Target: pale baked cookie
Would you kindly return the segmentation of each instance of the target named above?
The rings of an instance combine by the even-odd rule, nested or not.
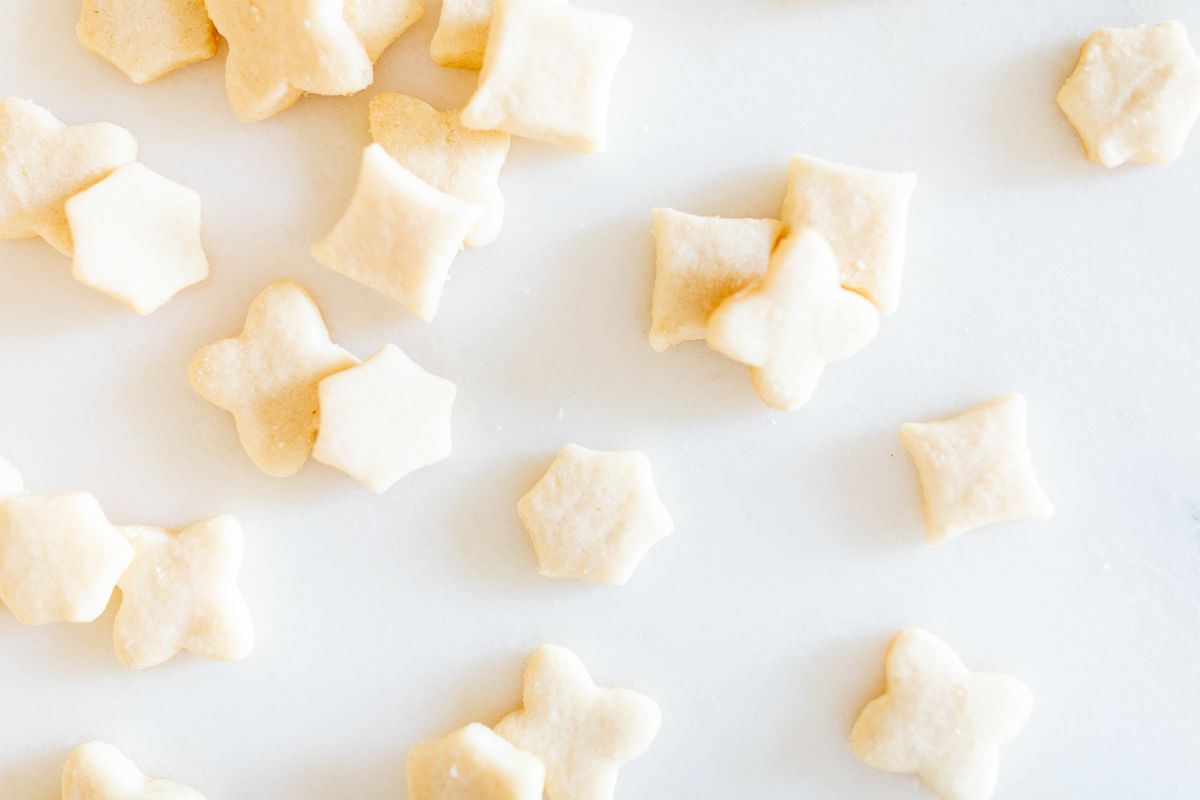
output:
[[[916,183],[916,175],[908,172],[885,172],[838,164],[802,155],[794,155],[789,159],[788,188],[781,214],[782,222],[791,229],[814,228],[829,242],[839,266],[841,284],[865,296],[884,314],[892,313],[899,303],[906,244],[909,206]]]
[[[47,495],[24,492],[0,498],[0,601],[25,625],[38,625],[57,621],[90,622],[103,614],[119,578],[133,559],[133,548],[106,518],[96,499],[87,493]]]
[[[343,0],[206,0],[207,10],[217,29],[227,41],[229,50],[226,66],[226,88],[231,105],[238,118],[246,122],[265,119],[291,106],[305,92],[324,95],[346,95],[365,89],[373,80],[372,62],[364,46],[343,16]]]
[[[431,42],[431,56],[436,63],[442,66],[478,70],[482,67],[495,0],[443,0],[438,25]]]
[[[632,23],[625,17],[571,7],[565,0],[496,0],[478,88],[462,113],[463,124],[471,128],[502,131],[587,152],[605,150],[609,95],[618,64],[625,57],[632,35]]]
[[[136,159],[137,143],[129,131],[106,122],[68,127],[47,111],[27,99],[9,98],[0,101],[0,239],[17,239],[39,236],[66,255],[71,255],[72,247],[64,206],[69,198],[100,180],[117,168]]]
[[[548,471],[517,504],[518,514],[531,539],[542,575],[555,578],[572,578],[614,585],[624,585],[651,546],[673,532],[673,522],[656,491],[646,454],[634,451],[595,451],[568,443],[555,458]]]
[[[542,800],[545,768],[537,758],[516,748],[506,740],[484,725],[472,723],[444,737],[417,745],[409,753],[407,761],[408,800]]]
[[[317,387],[322,378],[358,363],[354,356],[332,343],[316,303],[298,283],[282,280],[265,288],[252,302],[242,331],[237,338],[225,339],[200,349],[187,367],[190,381],[198,395],[233,414],[241,443],[254,463],[270,476],[283,477],[296,473],[308,458],[318,428],[319,414]]]
[[[943,800],[987,800],[993,795],[997,779],[999,746],[1019,733],[1032,710],[1032,693],[1023,683],[1000,673],[970,672],[948,646],[922,629],[905,629],[892,640],[886,658],[886,693],[868,704],[854,725],[849,739],[854,754],[869,765],[890,772],[915,773]]]
[[[546,644],[535,651],[524,672],[523,708],[506,716],[494,730],[517,747],[540,759],[545,765],[545,795],[548,800],[612,800],[620,767],[645,752],[661,726],[661,711],[651,699],[634,691],[597,687],[579,658],[565,648]]]
[[[119,529],[135,549],[134,559],[117,584],[121,592],[121,604],[114,623],[114,649],[119,660],[126,666],[139,669],[159,665],[184,649],[208,659],[230,661],[244,658],[252,648],[255,634],[249,611],[236,583],[243,555],[243,531],[237,519],[226,515],[196,523],[177,533],[158,527],[129,526]]]
[[[383,51],[420,19],[424,12],[424,0],[345,0],[344,16],[350,28],[362,43],[371,61],[377,61]]]
[[[1040,486],[1027,443],[1026,401],[1023,395],[1015,394],[996,399],[951,418],[933,422],[904,424],[900,430],[900,439],[913,458],[923,493],[928,543],[936,544],[978,527],[1022,518],[1047,518],[1053,515],[1052,505]]]
[[[478,247],[488,244],[498,236],[504,217],[504,199],[498,185],[500,171],[509,153],[511,138],[508,134],[495,131],[478,131],[466,128],[461,124],[460,112],[437,110],[420,100],[403,94],[385,93],[374,97],[370,104],[370,127],[372,138],[397,161],[419,178],[442,192],[483,206],[482,216],[465,238],[465,246]]]
[[[62,800],[205,800],[204,796],[193,789],[161,779],[153,779],[144,774],[135,763],[114,746],[96,741],[83,744],[71,753],[64,768],[62,778]]]
[[[766,405],[783,410],[794,410],[806,404],[811,398],[826,364],[847,358],[865,347],[879,331],[879,314],[863,296],[841,287],[835,256],[823,236],[810,228],[790,233],[777,247],[763,280],[726,299],[711,316],[708,325],[708,346],[750,367],[755,388]]]
[[[394,299],[422,320],[431,321],[436,313],[452,261],[463,246],[464,240],[480,219],[484,207],[446,194],[429,185],[397,162],[377,143],[366,148],[355,194],[341,220],[324,240],[311,247],[317,261],[337,272]]]
[[[680,342],[706,339],[709,316],[724,299],[763,277],[766,272],[771,253],[782,231],[781,222],[764,219],[731,219],[696,216],[660,207],[653,211],[656,268],[651,315],[650,345],[659,353]]]
[[[1176,20],[1166,23],[1123,29],[1100,29],[1091,34],[1082,47],[1077,66],[1057,95],[1057,102],[1079,134],[1089,158],[1110,168],[1130,162],[1166,164],[1179,156],[1200,113],[1200,58],[1189,42],[1186,28]]]
[[[22,475],[14,465],[2,456],[0,456],[0,498],[24,491],[24,484]]]
[[[209,266],[200,238],[201,206],[199,194],[135,162],[121,167],[102,180],[70,198],[64,206],[74,246],[73,275],[79,281],[129,306],[138,314],[148,315],[169,301],[178,291],[207,279]]]
[[[178,68],[213,57],[217,49],[215,31],[205,10],[205,0],[83,0],[76,32],[79,42],[88,50],[110,62],[138,84],[151,82]]]
[[[456,393],[455,383],[432,375],[413,362],[399,348],[389,344],[366,362],[321,380],[319,388],[321,422],[313,452],[315,460],[344,471],[377,493],[383,493],[404,476],[449,457],[451,450],[451,412]]]

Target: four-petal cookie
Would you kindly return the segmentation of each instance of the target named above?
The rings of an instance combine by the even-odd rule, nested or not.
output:
[[[1002,397],[945,420],[923,423],[907,423],[900,428],[900,439],[914,460],[923,493],[928,543],[936,544],[978,527],[1021,518],[1047,518],[1053,515],[1052,505],[1039,484],[1027,442],[1026,401],[1020,394]]]
[[[20,493],[0,498],[0,601],[25,625],[38,625],[56,621],[91,622],[103,613],[119,579],[134,557],[134,549],[106,518],[96,499],[87,493],[51,495]]]
[[[854,754],[869,765],[890,772],[916,773],[943,800],[987,800],[992,797],[997,780],[999,746],[1019,733],[1032,709],[1032,692],[1022,683],[1004,674],[969,671],[949,647],[934,636],[920,629],[904,629],[890,642],[886,662],[886,693],[868,704],[854,725],[849,739]]]
[[[188,366],[189,381],[199,395],[233,414],[241,443],[254,463],[270,476],[285,477],[298,471],[308,458],[319,425],[318,385],[322,378],[358,363],[354,356],[331,342],[318,307],[302,286],[289,280],[268,285],[252,302],[240,336],[216,342],[199,350]]]
[[[138,84],[151,82],[176,69],[215,56],[217,49],[215,31],[205,10],[205,0],[83,0],[80,17],[76,27],[77,38],[85,48],[110,62]]]
[[[144,774],[135,763],[114,746],[100,742],[88,742],[73,751],[65,764],[62,777],[62,800],[206,800],[197,790],[162,779],[153,779]]]
[[[546,769],[545,792],[547,800],[612,800],[620,767],[648,750],[661,724],[661,711],[647,696],[629,690],[598,687],[579,658],[561,646],[545,645],[536,650],[524,671],[523,708],[506,716],[494,730],[517,747],[541,759]]]
[[[543,800],[545,768],[537,758],[517,748],[485,725],[472,723],[439,739],[417,745],[409,753],[407,763],[407,779],[409,800]]]
[[[836,259],[826,240],[812,228],[790,233],[779,245],[771,259],[765,279],[726,299],[708,319],[708,343],[711,348],[751,367],[754,386],[765,403],[780,410],[794,410],[809,402],[826,364],[847,358],[860,350],[874,338],[879,328],[879,314],[864,297],[841,286]]]
[[[531,539],[542,575],[557,578],[572,578],[614,585],[624,585],[650,547],[673,532],[673,521],[656,492],[647,455],[634,451],[596,451],[568,443],[555,458],[548,471],[518,503],[517,512]]]
[[[434,62],[442,66],[478,70],[482,67],[495,0],[443,0],[438,25],[431,43],[431,56]]]
[[[1076,68],[1056,97],[1059,105],[1077,131],[1089,158],[1109,168],[1130,162],[1166,164],[1179,156],[1200,113],[1200,57],[1190,44],[1186,28],[1177,21],[1124,29],[1101,29],[1092,33],[1082,47]]]
[[[254,644],[254,630],[249,611],[236,583],[243,552],[243,531],[237,519],[226,515],[196,523],[177,533],[156,527],[129,526],[119,529],[134,547],[135,557],[117,585],[121,592],[121,604],[114,621],[114,649],[119,660],[126,666],[139,669],[163,663],[183,649],[209,659],[228,661],[246,657]]]
[[[375,62],[388,47],[421,18],[424,12],[424,0],[345,0],[343,14],[350,28],[362,43],[371,61]]]

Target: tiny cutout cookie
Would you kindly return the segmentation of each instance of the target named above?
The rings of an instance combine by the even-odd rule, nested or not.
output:
[[[70,198],[64,206],[74,244],[73,276],[84,284],[126,304],[138,314],[148,315],[169,301],[178,291],[207,279],[209,266],[200,238],[201,206],[199,194],[135,162],[121,167],[96,184]]]
[[[465,201],[477,203],[483,207],[483,214],[464,240],[467,247],[478,247],[488,244],[498,236],[504,217],[504,199],[498,185],[499,173],[509,153],[511,138],[507,133],[470,130],[461,124],[459,111],[440,112],[417,98],[400,94],[386,93],[377,96],[370,102],[370,127],[372,138],[386,150],[397,162],[434,188]]]
[[[79,747],[71,753],[64,767],[62,778],[62,800],[205,800],[204,796],[195,790],[163,779],[153,779],[144,774],[133,761],[112,745],[93,741]]]
[[[23,478],[21,474],[14,465],[2,456],[0,456],[0,498],[10,495],[19,493],[24,491],[24,485]]]
[[[626,53],[632,36],[632,23],[625,17],[575,8],[563,0],[496,0],[478,88],[461,115],[464,126],[484,130],[499,130],[589,153],[605,150],[609,96],[616,69]]]
[[[328,268],[394,299],[422,320],[432,321],[436,313],[452,261],[463,246],[464,240],[480,219],[484,208],[437,190],[395,161],[378,143],[366,147],[355,195],[341,220],[325,239],[312,247],[313,257]]]
[[[555,458],[548,471],[518,503],[518,514],[531,539],[542,575],[555,578],[572,578],[613,585],[624,585],[651,546],[673,532],[673,521],[655,490],[649,461],[644,453],[633,451],[595,451],[568,443]]]
[[[87,493],[51,495],[18,493],[0,499],[0,601],[25,625],[39,625],[56,621],[89,622],[103,614],[119,579],[133,559],[133,548],[106,518],[96,499]]]
[[[890,642],[886,659],[886,693],[868,704],[854,725],[849,739],[855,755],[869,765],[888,772],[916,773],[941,800],[988,800],[994,793],[998,772],[999,746],[1019,734],[1032,709],[1032,692],[1020,681],[999,673],[969,671],[947,645],[921,629],[905,629]]]
[[[724,299],[765,276],[772,251],[781,234],[783,224],[773,219],[730,219],[696,216],[660,207],[653,212],[656,267],[651,316],[650,345],[659,353],[680,342],[706,339],[709,316]]]
[[[215,31],[205,10],[204,0],[83,0],[80,17],[76,27],[77,38],[86,49],[110,62],[136,83],[141,84],[153,81],[181,67],[213,57],[217,50]]]
[[[114,649],[121,663],[134,669],[160,665],[184,649],[205,658],[228,661],[244,658],[254,645],[254,631],[250,614],[236,583],[243,553],[243,531],[235,517],[221,516],[191,525],[178,533],[150,526],[129,526],[119,529],[135,549],[134,560],[116,585],[121,591],[121,604],[114,622]]]
[[[456,393],[455,383],[430,374],[414,363],[399,348],[389,344],[366,362],[321,380],[319,390],[321,422],[313,452],[315,460],[346,472],[376,493],[382,493],[406,475],[447,458],[451,453],[451,412]]]
[[[1130,162],[1157,164],[1172,162],[1179,156],[1200,113],[1200,57],[1191,46],[1185,26],[1175,20],[1170,22],[1124,29],[1101,29],[1092,33],[1082,47],[1077,65],[1057,96],[1057,102],[1078,133],[1089,158],[1111,168]]]
[[[63,254],[71,255],[72,245],[64,205],[69,198],[105,177],[115,169],[136,159],[137,144],[131,133],[107,122],[67,127],[47,111],[28,100],[8,98],[0,102],[0,239],[16,239],[40,236]]]
[[[1040,486],[1027,443],[1026,401],[1023,395],[1015,394],[991,401],[951,418],[933,422],[904,424],[900,430],[900,439],[914,460],[924,499],[927,541],[936,544],[982,526],[1025,518],[1048,518],[1053,515],[1052,505]]]
[[[191,385],[201,397],[233,414],[241,443],[253,462],[265,473],[283,478],[298,471],[308,458],[318,428],[319,414],[317,387],[322,378],[358,363],[354,356],[331,342],[318,307],[302,286],[290,281],[279,281],[265,288],[252,302],[240,336],[216,342],[199,350],[187,367]]]
[[[424,0],[345,0],[344,16],[350,28],[362,43],[371,61],[375,62],[388,47],[421,18],[424,12]]]
[[[431,58],[441,66],[478,70],[482,68],[495,0],[443,0],[438,26],[434,34],[431,45]]]
[[[540,759],[546,767],[545,792],[546,800],[612,800],[620,767],[646,751],[661,726],[661,713],[657,705],[644,695],[628,690],[597,687],[579,658],[561,646],[545,645],[536,650],[524,671],[523,708],[506,716],[494,730],[518,748]]]
[[[545,768],[537,758],[516,748],[506,740],[484,725],[472,723],[442,738],[417,745],[409,753],[407,763],[408,800],[543,800]]]
[[[752,379],[757,392],[767,405],[782,410],[794,410],[806,404],[811,398],[826,364],[847,358],[865,347],[877,335],[880,315],[864,297],[840,286],[836,259],[826,240],[812,228],[788,235],[777,247],[764,279],[725,300],[710,317],[708,328],[708,346],[752,368]]]
[[[898,307],[906,245],[909,203],[916,184],[914,173],[885,172],[838,164],[802,155],[793,155],[789,161],[788,188],[781,214],[782,220],[791,230],[813,227],[829,242],[838,262],[842,285],[865,296],[884,314],[892,313]]]
[[[207,10],[217,29],[227,41],[226,86],[231,106],[238,118],[247,122],[265,119],[293,105],[303,92],[325,95],[346,95],[365,89],[373,80],[372,62],[364,46],[343,16],[343,0],[206,0]]]

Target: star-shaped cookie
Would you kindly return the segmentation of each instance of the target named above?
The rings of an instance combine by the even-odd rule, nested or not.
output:
[[[215,31],[205,10],[205,0],[83,0],[80,17],[76,29],[77,38],[85,48],[110,62],[138,84],[151,82],[178,68],[213,57],[217,49]]]
[[[579,658],[565,648],[546,644],[535,651],[524,672],[523,708],[506,716],[494,730],[518,748],[542,760],[546,770],[545,793],[547,800],[612,800],[620,767],[645,752],[655,737],[661,724],[661,713],[657,705],[644,695],[628,690],[597,687]]]
[[[366,362],[324,379],[319,386],[321,422],[313,452],[315,460],[346,472],[376,493],[382,493],[411,472],[447,458],[451,452],[451,412],[457,389],[451,381],[432,375],[413,362],[399,348],[389,344]]]
[[[439,191],[399,164],[378,143],[366,147],[355,194],[346,212],[328,236],[311,249],[317,261],[339,273],[394,299],[422,320],[431,321],[436,313],[452,262],[483,213],[483,207]]]
[[[303,287],[292,281],[279,281],[265,288],[252,302],[242,331],[237,338],[225,339],[200,349],[187,367],[190,381],[198,395],[233,414],[241,443],[254,463],[270,476],[285,477],[298,471],[308,458],[319,424],[318,385],[322,378],[358,363],[354,356],[331,342],[318,307]]]
[[[724,300],[708,320],[708,343],[711,348],[751,367],[753,384],[766,405],[783,410],[793,410],[808,403],[827,363],[847,358],[865,347],[879,331],[879,314],[863,296],[841,287],[836,259],[826,240],[812,228],[791,233],[780,243],[770,261],[765,279]]]
[[[417,745],[409,753],[407,763],[407,777],[409,800],[542,800],[545,770],[541,762],[535,757],[518,749],[485,725],[472,723],[442,738]]]
[[[472,130],[461,125],[460,111],[440,111],[414,97],[393,93],[382,93],[371,100],[369,113],[371,135],[395,160],[419,178],[442,192],[483,206],[483,214],[464,240],[466,247],[478,247],[488,244],[499,235],[504,216],[504,199],[498,185],[498,178],[509,152],[512,137],[502,132]]]
[[[633,451],[596,451],[568,443],[556,457],[547,472],[518,503],[517,512],[531,539],[542,575],[557,578],[572,578],[614,585],[624,585],[651,546],[671,533],[674,525],[654,486],[649,461],[644,453]]]
[[[1130,162],[1166,164],[1179,156],[1200,113],[1200,57],[1191,46],[1185,26],[1175,20],[1170,22],[1124,29],[1101,29],[1092,33],[1082,47],[1077,65],[1057,96],[1057,102],[1079,134],[1089,158],[1110,168]]]
[[[74,245],[73,274],[77,280],[129,306],[138,314],[148,315],[169,301],[178,291],[207,279],[209,266],[200,238],[201,206],[199,194],[135,162],[121,167],[96,184],[70,198],[64,205]]]
[[[375,62],[388,47],[421,18],[424,12],[424,0],[345,0],[344,16],[350,28],[362,43],[371,61]]]
[[[946,420],[902,425],[899,436],[915,463],[924,499],[928,543],[936,544],[981,526],[1024,518],[1047,518],[1053,515],[1052,505],[1040,486],[1027,443],[1026,400],[1022,395],[1009,395],[989,402]]]
[[[124,666],[141,669],[163,663],[184,649],[206,658],[225,661],[237,660],[248,655],[254,643],[254,630],[249,611],[236,583],[243,552],[243,531],[237,519],[226,515],[196,523],[177,533],[156,527],[128,526],[120,529],[136,550],[134,559],[117,584],[121,592],[121,604],[114,622],[114,650]]]
[[[89,622],[102,615],[120,577],[133,559],[134,549],[108,521],[95,498],[85,493],[51,495],[20,493],[0,498],[0,600],[25,625],[38,625],[56,621]]]
[[[8,98],[0,101],[0,239],[16,239],[40,236],[62,253],[70,256],[72,247],[64,206],[70,197],[102,179],[118,167],[135,160],[138,143],[128,131],[113,124],[99,123],[68,127],[47,111],[28,100]]]
[[[0,456],[0,498],[24,491],[24,485],[23,478],[21,474],[14,465],[2,456]]]
[[[855,723],[849,738],[854,755],[873,767],[890,772],[915,773],[943,800],[987,800],[992,797],[997,781],[999,746],[1019,733],[1032,710],[1032,692],[1022,683],[1004,674],[969,671],[948,646],[926,631],[906,628],[891,641],[886,660],[886,693],[868,704]]]
[[[153,779],[144,774],[135,763],[114,746],[96,741],[84,744],[72,752],[64,767],[62,778],[62,800],[205,800],[204,796],[195,790],[163,779]]]
[[[227,41],[229,50],[226,66],[226,88],[231,105],[238,118],[247,122],[265,119],[289,107],[305,92],[324,95],[352,94],[369,86],[373,78],[372,62],[364,46],[343,16],[343,0],[206,0],[207,11],[217,29]]]
[[[478,70],[482,68],[495,0],[443,0],[438,25],[431,43],[431,56],[434,62],[442,66]]]

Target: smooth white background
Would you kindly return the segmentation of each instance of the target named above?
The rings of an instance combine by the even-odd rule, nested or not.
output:
[[[115,522],[180,526],[215,513],[236,513],[249,533],[242,582],[260,634],[253,656],[232,666],[185,656],[144,673],[124,670],[110,653],[112,611],[92,625],[25,628],[0,612],[0,799],[51,800],[68,750],[91,737],[119,744],[149,772],[200,787],[211,800],[402,799],[407,748],[473,720],[492,722],[517,705],[525,656],[547,640],[574,648],[601,683],[640,689],[661,703],[665,723],[651,751],[622,771],[618,798],[924,798],[916,779],[879,773],[853,760],[845,736],[860,706],[881,688],[884,644],[898,627],[921,624],[949,642],[970,666],[1020,675],[1037,694],[1033,718],[1004,754],[998,798],[1191,799],[1200,784],[1200,363],[1200,135],[1173,166],[1108,171],[1087,161],[1052,99],[1090,29],[1180,18],[1200,40],[1200,9],[1193,0],[738,0],[589,0],[635,19],[635,40],[614,87],[609,152],[590,158],[518,141],[502,179],[510,210],[501,240],[458,259],[435,325],[420,324],[395,304],[315,264],[307,249],[328,231],[352,192],[372,94],[402,90],[448,108],[469,98],[474,75],[435,67],[426,55],[439,4],[379,62],[376,85],[354,98],[311,98],[266,123],[238,124],[224,101],[221,57],[140,88],[75,42],[75,1],[0,0],[0,95],[30,96],[70,123],[110,120],[136,133],[146,165],[200,192],[212,278],[146,319],[71,280],[68,262],[39,241],[0,242],[0,447],[37,491],[92,490]],[[829,370],[811,406],[789,415],[758,403],[744,369],[694,344],[656,355],[645,343],[653,268],[648,212],[657,205],[728,217],[777,214],[790,152],[918,173],[902,305],[866,352]],[[192,394],[183,369],[196,347],[239,331],[249,300],[270,280],[299,279],[322,306],[334,339],[363,358],[393,341],[428,369],[458,382],[454,456],[378,497],[315,462],[286,481],[261,475],[240,450],[230,417]],[[621,589],[540,579],[514,504],[568,439],[593,447],[645,449],[677,526]],[[934,550],[924,547],[916,476],[895,435],[900,423],[937,417],[1015,389],[1029,395],[1031,447],[1058,517],[979,531]]]

